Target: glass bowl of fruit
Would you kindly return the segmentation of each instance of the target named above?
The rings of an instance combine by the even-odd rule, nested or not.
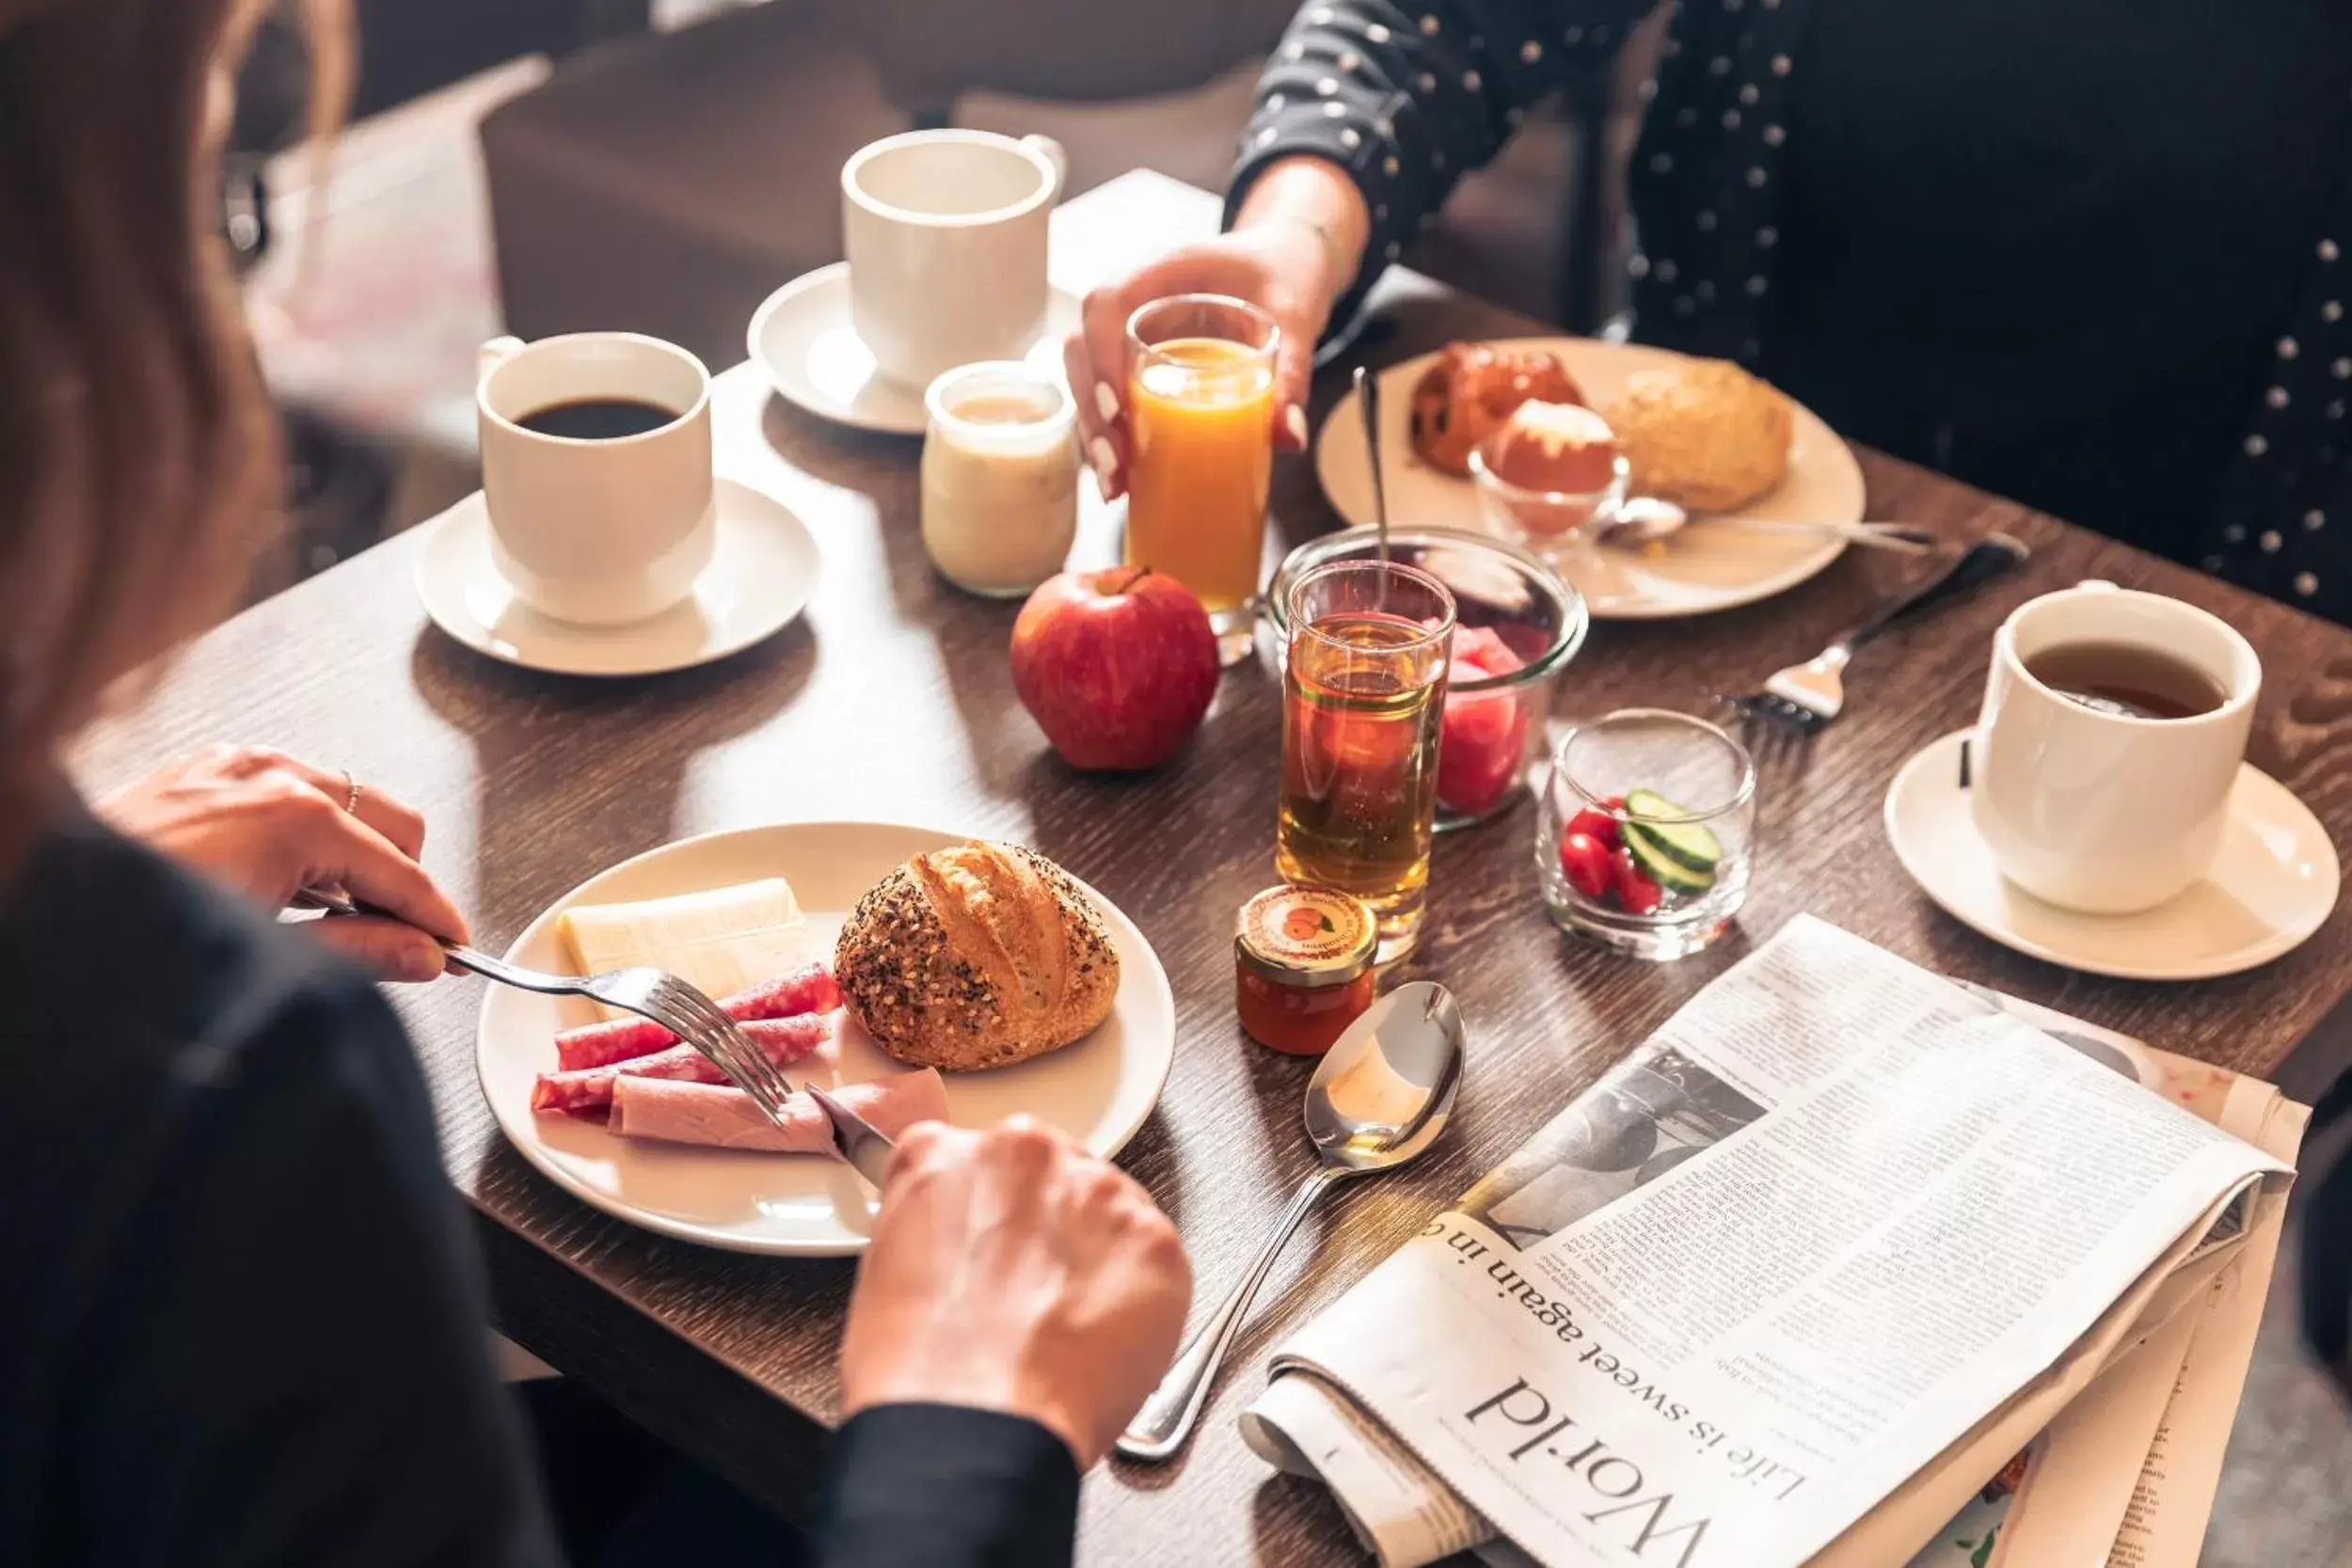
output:
[[[1436,828],[1442,832],[1496,816],[1512,803],[1549,753],[1547,726],[1555,681],[1581,646],[1590,625],[1587,608],[1580,593],[1531,552],[1480,533],[1438,528],[1391,529],[1391,559],[1438,578],[1454,594],[1458,611],[1441,729]],[[1286,655],[1289,589],[1308,572],[1327,562],[1377,558],[1376,530],[1359,527],[1321,536],[1291,551],[1263,601],[1257,646],[1268,673],[1279,680]]]
[[[1566,733],[1554,754],[1539,816],[1536,854],[1546,905],[1561,927],[1636,957],[1662,961],[1700,951],[1721,935],[1745,901],[1751,871],[1756,776],[1752,758],[1736,738],[1703,720],[1661,709],[1622,709]]]

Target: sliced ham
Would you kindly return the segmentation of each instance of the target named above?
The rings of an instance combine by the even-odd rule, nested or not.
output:
[[[620,1135],[720,1148],[779,1153],[827,1154],[834,1148],[829,1120],[815,1101],[800,1093],[788,1099],[783,1127],[770,1121],[745,1091],[727,1085],[634,1076],[621,1078],[613,1086],[609,1128]],[[834,1089],[834,1098],[894,1139],[917,1121],[946,1119],[945,1085],[936,1069],[925,1069]]]
[[[612,1102],[614,1080],[627,1076],[722,1085],[725,1076],[690,1045],[679,1043],[657,1052],[595,1067],[540,1074],[532,1087],[532,1109],[594,1117],[602,1115]],[[789,1067],[821,1047],[831,1036],[831,1023],[822,1014],[803,1014],[790,1017],[745,1022],[740,1030],[779,1067]]]
[[[614,1020],[561,1032],[556,1038],[559,1070],[580,1070],[655,1053],[679,1043],[673,1033],[649,1021],[634,1018]],[[813,964],[780,978],[724,998],[718,1005],[735,1020],[746,1022],[832,1011],[841,1006],[841,995],[831,971],[824,964]]]

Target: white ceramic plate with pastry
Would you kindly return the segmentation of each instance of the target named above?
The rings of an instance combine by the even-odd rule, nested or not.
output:
[[[483,1090],[505,1135],[531,1164],[578,1197],[613,1215],[675,1237],[735,1250],[795,1256],[836,1256],[862,1250],[872,1225],[873,1193],[846,1164],[818,1156],[765,1154],[623,1138],[596,1122],[532,1112],[532,1084],[554,1065],[554,1035],[596,1019],[592,1004],[487,987],[480,1016],[476,1053]],[[505,955],[516,963],[565,972],[572,962],[558,923],[567,908],[671,896],[773,878],[787,879],[799,901],[806,957],[831,962],[838,930],[863,895],[914,856],[970,843],[967,837],[923,827],[865,823],[791,823],[724,832],[675,843],[623,863],[581,883],[532,921]],[[1105,1020],[1074,1044],[1015,1065],[945,1075],[949,1121],[977,1129],[1023,1112],[1061,1129],[1105,1158],[1121,1149],[1152,1110],[1174,1061],[1175,1020],[1172,993],[1161,963],[1133,921],[1081,883],[1118,959],[1119,980]],[[864,1082],[909,1068],[882,1053],[845,1009],[834,1047],[787,1070],[796,1081],[812,1074],[830,1085]]]
[[[1609,583],[1579,583],[1597,619],[1663,619],[1714,612],[1769,598],[1817,576],[1843,552],[1842,540],[1762,533],[1696,522],[1670,539],[1641,551],[1611,552],[1606,561],[1617,568]],[[1414,451],[1410,429],[1412,390],[1439,355],[1433,352],[1392,366],[1378,373],[1389,515],[1397,523],[1481,531],[1480,503],[1473,483],[1431,466]],[[1787,472],[1780,483],[1736,515],[1766,519],[1847,523],[1865,518],[1865,485],[1859,465],[1845,442],[1813,413],[1790,400],[1794,418]],[[1371,479],[1359,414],[1351,392],[1329,413],[1316,443],[1315,468],[1329,503],[1353,525],[1374,521]],[[1683,356],[1654,347],[1560,337],[1510,340],[1508,347],[1552,353],[1596,405],[1611,400],[1640,371],[1673,366]]]

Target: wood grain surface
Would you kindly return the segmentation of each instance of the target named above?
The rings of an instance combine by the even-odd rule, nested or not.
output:
[[[769,488],[799,510],[824,549],[823,579],[805,617],[764,645],[704,671],[620,683],[549,677],[485,662],[428,626],[409,582],[421,537],[398,538],[240,616],[192,648],[142,708],[90,737],[80,768],[96,788],[213,739],[271,742],[409,800],[432,824],[426,860],[496,949],[563,892],[612,863],[688,833],[779,819],[925,821],[1033,843],[1132,914],[1164,959],[1179,1001],[1180,1056],[1161,1105],[1122,1158],[1181,1226],[1198,1265],[1197,1318],[1225,1293],[1311,1160],[1297,1114],[1310,1066],[1249,1044],[1233,1024],[1230,940],[1235,906],[1272,879],[1278,694],[1252,662],[1229,673],[1204,731],[1175,764],[1146,779],[1080,777],[1057,763],[1013,698],[1004,651],[1015,607],[963,597],[930,573],[919,547],[914,443],[834,430],[772,400],[742,367],[722,377],[716,408],[723,471]],[[1469,1069],[1455,1132],[1423,1165],[1350,1190],[1304,1228],[1276,1268],[1190,1454],[1165,1468],[1107,1466],[1087,1481],[1081,1560],[1100,1564],[1358,1561],[1328,1498],[1249,1456],[1232,1424],[1272,1343],[1409,1234],[1708,979],[1802,909],[1916,959],[2238,1069],[2272,1073],[2352,983],[2352,915],[2342,910],[2301,950],[2250,975],[2176,988],[2090,978],[2014,956],[1944,917],[1905,879],[1880,827],[1883,792],[1903,759],[1974,716],[1992,629],[2024,597],[2092,576],[2174,594],[2219,612],[2251,639],[2268,672],[2253,755],[2352,844],[2352,634],[1886,458],[1864,452],[1871,516],[1916,521],[1956,537],[2006,529],[2037,552],[2026,571],[1866,650],[1849,674],[1850,716],[1764,762],[1755,894],[1735,932],[1706,956],[1665,967],[1627,961],[1563,939],[1538,905],[1531,803],[1438,847],[1427,939],[1412,969],[1455,987],[1470,1029]],[[737,1257],[652,1236],[586,1208],[538,1177],[501,1140],[475,1083],[476,980],[406,990],[397,998],[432,1085],[452,1180],[479,1213],[502,1329],[779,1509],[801,1510],[837,1395],[832,1366],[851,1265]],[[1818,647],[1894,582],[1906,565],[1852,551],[1821,578],[1772,602],[1693,622],[1597,626],[1557,705],[1569,719],[1635,703],[1692,709]],[[1386,285],[1362,354],[1385,363],[1460,337],[1523,333],[1531,325],[1404,275]],[[1072,245],[1132,254],[1138,186],[1057,215],[1057,277]],[[1305,461],[1284,463],[1274,505],[1278,548],[1333,526]],[[1107,559],[1117,519],[1089,505],[1082,551]]]

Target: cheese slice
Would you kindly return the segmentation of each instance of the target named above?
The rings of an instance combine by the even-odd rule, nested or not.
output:
[[[560,930],[577,973],[590,974],[640,965],[668,970],[718,1000],[816,960],[820,956],[788,882],[771,879],[664,898],[574,907],[561,916]]]

